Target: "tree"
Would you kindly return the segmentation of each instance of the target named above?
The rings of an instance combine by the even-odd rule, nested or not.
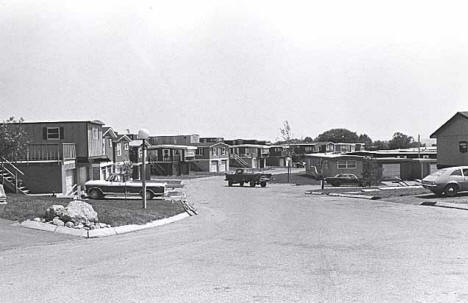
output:
[[[373,142],[370,149],[373,150],[385,150],[389,149],[388,142],[388,141],[377,140]]]
[[[25,153],[26,147],[28,143],[27,136],[22,124],[24,120],[21,118],[17,120],[13,117],[10,117],[8,120],[4,121],[0,124],[0,157],[6,158],[10,160],[15,160]]]
[[[389,150],[390,149],[394,149],[409,148],[415,146],[415,143],[413,137],[407,135],[400,132],[396,132],[388,143]]]
[[[283,122],[283,127],[281,128],[280,129],[281,136],[283,141],[286,143],[290,143],[290,142],[292,139],[292,135],[291,128],[288,121],[286,120],[284,121]]]
[[[371,146],[372,144],[372,139],[366,134],[360,134],[358,138],[358,142],[363,143],[364,143],[366,147]]]
[[[308,136],[304,138],[303,142],[306,143],[312,143],[314,141],[313,138],[312,138]]]
[[[314,141],[323,142],[345,143],[354,143],[359,141],[359,138],[357,134],[347,129],[339,128],[335,129],[331,129],[319,135]]]

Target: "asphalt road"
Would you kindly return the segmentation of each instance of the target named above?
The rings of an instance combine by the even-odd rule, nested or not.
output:
[[[0,302],[7,302],[298,302],[468,302],[468,211],[376,201],[303,195],[304,191],[312,187],[274,184],[266,188],[226,187],[221,177],[186,180],[188,194],[199,208],[200,215],[158,228],[101,239],[79,239],[19,245],[0,251]]]

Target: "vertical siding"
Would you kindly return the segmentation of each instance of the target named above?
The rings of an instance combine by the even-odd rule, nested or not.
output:
[[[104,153],[102,149],[102,127],[103,126],[94,124],[88,123],[87,124],[87,131],[88,153],[89,157],[93,157],[102,156]]]
[[[45,122],[43,123],[30,123],[32,124],[25,123],[23,126],[25,130],[28,135],[29,143],[36,143],[40,144],[53,143],[76,143],[76,157],[88,157],[87,143],[87,122],[65,122],[61,123],[51,122]],[[43,127],[63,127],[64,135],[63,139],[55,140],[43,140]]]
[[[449,166],[453,166],[468,165],[468,153],[461,153],[459,150],[459,141],[468,141],[468,119],[460,117],[456,119],[443,130],[439,134],[437,137],[437,157],[439,165]]]

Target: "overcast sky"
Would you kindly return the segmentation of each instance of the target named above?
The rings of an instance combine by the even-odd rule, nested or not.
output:
[[[147,128],[154,134],[176,134],[197,133],[203,136],[222,136],[226,138],[242,138],[277,139],[283,119],[289,121],[296,137],[315,136],[327,129],[341,127],[367,134],[373,139],[389,139],[395,131],[427,137],[457,111],[468,110],[468,25],[467,10],[462,1],[330,1],[151,1],[39,1],[0,1],[0,121],[12,116],[23,117],[28,121],[57,120],[101,120],[117,130]]]

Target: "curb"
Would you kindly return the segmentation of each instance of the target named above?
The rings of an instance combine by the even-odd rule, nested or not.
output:
[[[380,197],[372,196],[363,195],[351,194],[345,194],[333,193],[329,193],[328,196],[345,197],[351,198],[355,198],[371,200],[376,200],[380,199]]]
[[[29,220],[20,223],[20,225],[26,228],[58,233],[87,238],[97,238],[110,236],[132,232],[164,225],[172,223],[183,219],[190,216],[188,213],[184,212],[168,218],[164,218],[159,220],[154,221],[141,225],[134,224],[130,225],[126,225],[108,228],[97,229],[91,230],[77,229],[60,226],[57,226],[47,223],[38,222]]]
[[[447,208],[463,210],[468,210],[468,205],[466,204],[461,204],[445,202],[424,202],[419,205],[430,206],[439,207],[443,208]]]

